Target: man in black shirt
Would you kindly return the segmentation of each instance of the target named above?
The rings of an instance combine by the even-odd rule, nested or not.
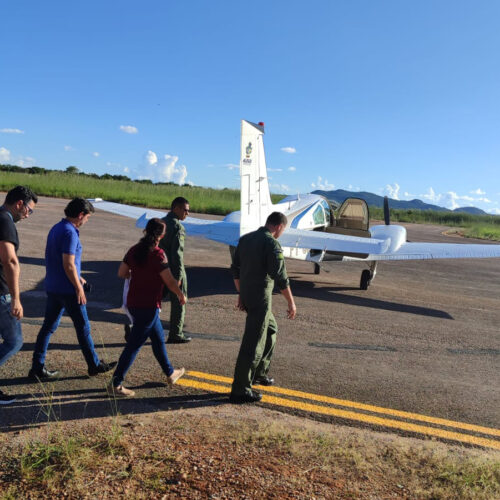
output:
[[[0,209],[0,338],[2,342],[0,346],[0,365],[2,365],[11,357],[21,349],[23,343],[21,325],[20,321],[23,316],[23,309],[20,299],[19,279],[20,269],[17,253],[19,242],[15,223],[30,216],[38,200],[37,196],[26,186],[17,186],[8,192],[3,205]],[[6,395],[0,390],[0,404],[8,404],[15,401],[14,397]]]

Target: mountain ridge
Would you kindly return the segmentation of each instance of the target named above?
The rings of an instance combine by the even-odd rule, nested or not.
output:
[[[426,203],[419,199],[407,200],[398,200],[389,198],[389,204],[390,208],[396,209],[413,210],[411,209],[422,210],[429,210],[451,212],[462,212],[475,215],[489,215],[485,211],[476,207],[460,207],[453,210],[433,204]],[[351,197],[364,199],[369,206],[383,207],[384,197],[376,194],[364,191],[350,191],[339,189],[330,191],[320,190],[315,190],[312,193],[321,195],[328,199],[340,204],[347,198]]]

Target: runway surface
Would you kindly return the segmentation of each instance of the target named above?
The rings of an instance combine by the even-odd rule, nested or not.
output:
[[[363,263],[333,264],[329,273],[313,274],[312,264],[287,261],[299,316],[293,321],[286,319],[286,301],[277,293],[274,298],[274,309],[280,330],[272,368],[278,391],[266,391],[263,405],[275,405],[284,411],[324,420],[388,429],[496,447],[500,439],[500,259],[454,260],[379,263],[377,277],[367,292],[358,288]],[[175,366],[185,366],[190,373],[179,387],[169,390],[148,344],[142,350],[127,377],[127,386],[137,389],[137,399],[118,402],[120,413],[139,413],[185,406],[226,404],[227,393],[244,325],[245,315],[235,310],[236,296],[228,268],[230,263],[228,247],[201,239],[187,238],[185,256],[189,286],[186,329],[195,339],[188,345],[168,345],[169,357]],[[61,219],[67,200],[42,198],[31,218],[19,223],[22,297],[25,313],[23,328],[25,343],[24,350],[0,369],[0,388],[20,395],[18,403],[0,409],[0,431],[20,429],[46,419],[45,412],[55,411],[60,419],[104,416],[114,411],[103,390],[107,377],[88,378],[70,319],[65,316],[51,342],[46,366],[61,370],[60,380],[42,387],[26,380],[35,339],[42,321],[45,302],[43,289],[45,240],[50,227]],[[132,220],[98,211],[81,230],[84,277],[94,285],[88,306],[94,339],[104,360],[117,360],[124,346],[123,333],[124,315],[120,312],[122,281],[115,275],[126,250],[142,236]],[[442,235],[443,227],[424,225],[407,225],[410,241],[462,242]],[[165,303],[161,316],[168,328],[169,303]],[[216,378],[220,376],[224,390],[211,389]],[[283,397],[302,400],[302,405],[283,403]],[[470,435],[471,439],[457,439],[446,432]],[[313,395],[313,400],[304,400],[298,393]],[[47,397],[52,399],[51,409],[47,410]],[[397,426],[390,421],[411,423]],[[417,426],[431,429],[427,434]]]

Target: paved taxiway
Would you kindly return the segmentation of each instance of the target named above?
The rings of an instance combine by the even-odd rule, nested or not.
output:
[[[481,439],[498,439],[500,423],[500,260],[456,260],[381,263],[374,283],[367,292],[358,290],[360,272],[365,266],[355,263],[333,265],[330,273],[312,274],[312,264],[288,261],[299,316],[293,322],[286,319],[286,302],[277,294],[273,305],[280,329],[272,370],[279,388],[353,403],[358,415],[369,415],[372,407],[386,409],[399,421],[411,421],[407,414],[434,418],[424,424],[453,431],[457,428]],[[184,384],[170,392],[148,345],[144,347],[127,377],[127,385],[138,389],[136,400],[119,402],[121,413],[151,411],[183,405],[221,404],[224,400],[216,390],[199,385],[207,373],[211,385],[216,375],[227,381],[233,371],[245,317],[234,308],[236,299],[229,271],[228,247],[201,239],[187,238],[185,256],[188,272],[190,298],[185,329],[195,338],[190,344],[168,346],[171,362],[192,371]],[[25,345],[23,351],[0,369],[0,387],[21,395],[18,403],[0,409],[0,430],[20,428],[45,418],[40,405],[48,390],[56,403],[53,409],[63,419],[106,415],[113,411],[103,391],[105,376],[89,380],[69,317],[65,317],[53,338],[47,361],[48,367],[61,369],[61,379],[43,388],[26,380],[35,338],[44,315],[43,259],[46,236],[50,227],[62,217],[66,200],[41,199],[33,216],[18,225],[21,242],[22,286],[25,315],[23,322]],[[84,250],[84,277],[95,286],[87,305],[96,343],[107,346],[99,351],[106,360],[116,360],[123,347],[123,315],[119,309],[122,283],[116,276],[117,267],[126,250],[142,236],[132,220],[98,211],[80,231]],[[317,415],[324,420],[338,420],[362,425],[391,426],[361,417],[352,419],[342,411],[315,411],[314,407],[284,404],[278,393],[269,393],[267,401],[293,413]],[[461,241],[441,235],[442,227],[420,225],[407,226],[410,241]],[[166,302],[161,318],[168,320],[169,306]],[[403,432],[419,432],[401,425]]]

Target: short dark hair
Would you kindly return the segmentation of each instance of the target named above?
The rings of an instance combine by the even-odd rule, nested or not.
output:
[[[184,206],[185,204],[189,204],[188,200],[186,198],[182,197],[177,197],[172,201],[171,206],[171,210],[172,210],[178,206]]]
[[[31,200],[36,204],[38,200],[37,195],[28,187],[19,185],[10,190],[7,194],[5,200],[5,205],[11,205],[15,204],[19,200],[23,201],[23,203],[28,204]]]
[[[266,225],[275,226],[282,224],[286,226],[287,222],[287,218],[283,213],[279,212],[272,212],[268,217],[266,221]]]
[[[83,198],[79,198],[78,197],[70,201],[64,210],[65,215],[72,218],[77,217],[82,211],[84,215],[95,212],[94,208],[90,201]]]

